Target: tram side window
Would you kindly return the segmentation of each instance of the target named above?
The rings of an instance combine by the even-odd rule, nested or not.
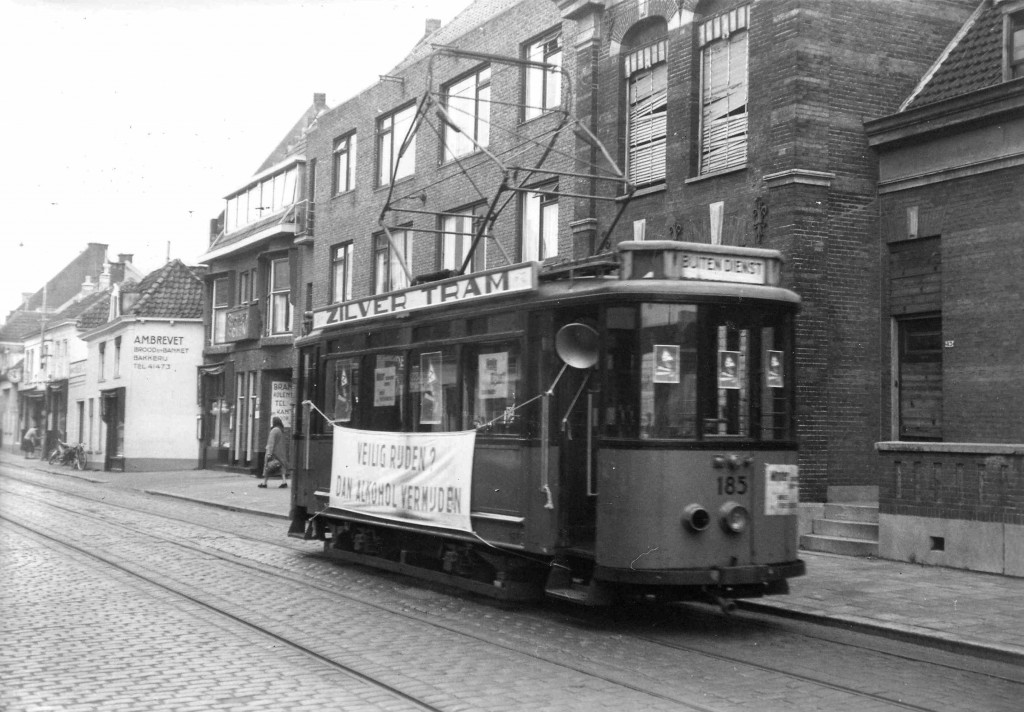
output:
[[[792,396],[792,378],[789,365],[789,357],[792,346],[787,339],[788,329],[782,327],[766,326],[761,329],[762,356],[763,360],[761,386],[761,439],[766,440],[784,440],[793,438]]]
[[[521,435],[524,430],[523,419],[525,414],[515,410],[521,386],[521,363],[518,342],[507,341],[495,344],[472,345],[466,348],[464,354],[467,413],[465,418],[464,429],[479,428],[481,433],[506,435]]]
[[[697,307],[692,305],[658,304],[652,303],[642,305],[640,339],[641,376],[640,383],[640,438],[663,438],[692,439],[696,437],[697,407]]]
[[[637,404],[639,361],[636,342],[637,334],[637,313],[634,307],[614,307],[607,310],[605,319],[607,343],[604,356],[605,360],[606,390],[604,405],[604,433],[610,437],[636,437],[638,430]]]
[[[457,381],[457,354],[454,348],[439,348],[412,352],[410,360],[410,380],[411,410],[413,429],[418,432],[446,432],[459,430],[461,423],[461,405]]]
[[[333,420],[335,424],[355,426],[357,422],[356,415],[359,409],[359,359],[334,359],[327,361],[325,368],[325,376],[326,412]]]
[[[373,355],[373,388],[372,407],[368,409],[366,428],[381,431],[403,431],[405,400],[405,358],[403,354],[388,353]]]

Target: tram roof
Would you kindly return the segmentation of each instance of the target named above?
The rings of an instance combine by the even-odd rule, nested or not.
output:
[[[620,279],[618,275],[541,279],[535,288],[464,302],[430,306],[412,311],[402,311],[360,318],[350,322],[331,323],[314,329],[307,335],[296,340],[296,346],[309,345],[328,335],[366,328],[402,323],[435,321],[439,318],[459,318],[526,309],[530,310],[568,306],[581,301],[605,302],[677,299],[683,301],[741,304],[745,302],[796,306],[802,301],[796,293],[783,287],[725,282],[671,279]],[[381,299],[388,299],[392,293],[377,295]]]

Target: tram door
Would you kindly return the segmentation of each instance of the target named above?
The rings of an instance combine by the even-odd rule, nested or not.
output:
[[[560,500],[560,534],[565,546],[592,551],[594,547],[596,524],[596,493],[590,481],[594,459],[592,430],[596,425],[588,414],[598,383],[597,372],[592,368],[584,369],[571,367],[566,369],[555,389],[552,401],[552,439],[559,444]],[[583,314],[575,312],[556,321],[556,330],[568,323],[583,324],[593,327],[597,325],[597,312]],[[578,350],[583,351],[597,348],[594,343],[578,344]]]

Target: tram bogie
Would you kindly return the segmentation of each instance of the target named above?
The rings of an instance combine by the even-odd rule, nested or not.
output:
[[[535,264],[485,272],[463,289],[456,278],[410,287],[387,302],[417,307],[367,318],[367,310],[339,304],[323,311],[311,335],[301,340],[303,419],[290,534],[323,540],[327,555],[510,600],[554,598],[599,606],[630,596],[727,604],[731,599],[786,593],[788,579],[805,571],[797,552],[795,407],[793,341],[797,296],[778,286],[780,257],[774,251],[655,242],[623,244],[620,273],[544,280]],[[473,299],[437,303],[441,294],[468,295]]]

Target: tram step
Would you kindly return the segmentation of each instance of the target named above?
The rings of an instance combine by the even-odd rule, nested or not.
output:
[[[576,586],[565,588],[550,588],[545,590],[546,595],[553,598],[579,604],[586,603],[589,595],[588,588],[583,586]]]
[[[800,535],[800,548],[804,550],[860,557],[878,556],[878,542],[876,541],[829,536],[814,534]]]

